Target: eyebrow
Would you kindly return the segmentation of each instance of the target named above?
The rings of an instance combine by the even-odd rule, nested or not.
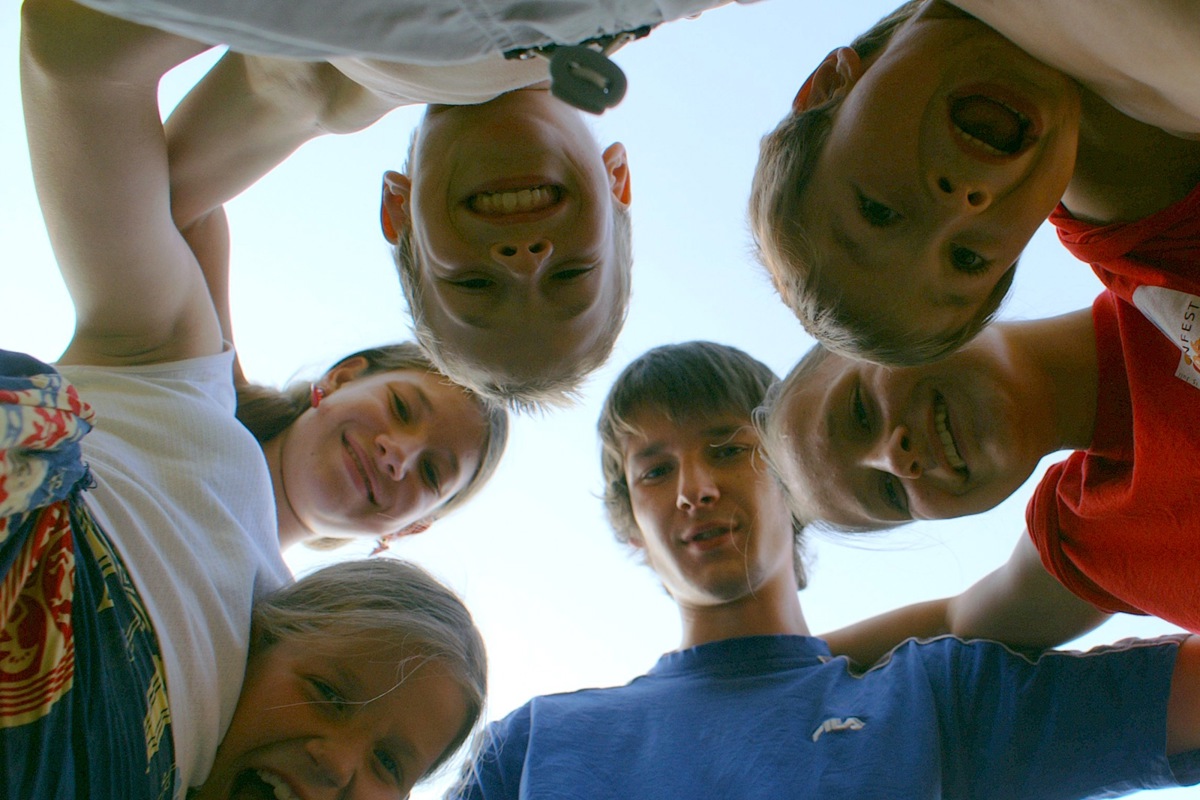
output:
[[[876,510],[868,500],[869,496],[875,496],[868,487],[866,493],[863,492],[864,481],[845,479],[842,484],[849,487],[851,496],[863,512],[861,516],[873,518],[871,520],[881,519]],[[838,404],[830,400],[828,410],[824,416],[825,440],[827,444],[827,451],[840,452],[845,448],[835,441],[835,432],[839,427],[837,423]],[[870,469],[851,466],[849,471],[851,475],[868,474]]]
[[[435,412],[431,402],[425,392],[418,386],[414,385],[414,390],[420,401],[427,413],[432,414]]]
[[[450,476],[443,476],[443,481],[447,481],[457,475],[459,471],[459,461],[456,454],[453,450],[447,450],[447,457]],[[413,388],[421,404],[429,415],[433,416],[435,412],[433,405],[426,393],[418,386],[414,385]]]
[[[740,430],[750,425],[749,420],[746,425],[724,424],[713,426],[703,429],[700,433],[700,437],[705,439],[720,438],[726,438],[735,434]],[[628,456],[632,459],[638,459],[654,457],[663,451],[666,446],[665,442],[657,441],[649,444],[645,447]]]

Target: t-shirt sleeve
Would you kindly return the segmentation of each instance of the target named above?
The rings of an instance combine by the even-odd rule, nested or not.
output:
[[[462,776],[457,785],[447,796],[450,800],[516,800],[520,794],[520,784],[529,740],[530,724],[530,709],[526,706],[515,711],[503,720],[488,726],[483,733],[473,755],[464,766]]]
[[[994,642],[974,641],[963,647],[926,648],[923,653],[940,715],[945,797],[970,798],[994,797],[999,786],[1005,797],[1038,797],[1044,800],[1117,795],[1139,790],[1191,784],[1200,781],[1200,752],[1166,757],[1167,702],[1180,637],[1151,641],[1129,640],[1083,653],[1050,652],[1032,660]]]

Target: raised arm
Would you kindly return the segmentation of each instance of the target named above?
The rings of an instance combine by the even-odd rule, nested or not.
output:
[[[1175,665],[1168,704],[1167,735],[1167,754],[1171,755],[1200,749],[1200,637],[1191,636],[1180,645]]]
[[[219,318],[224,339],[234,341],[228,292],[229,234],[224,204],[274,168],[303,143],[323,133],[347,133],[370,125],[395,105],[377,97],[326,64],[249,56],[229,51],[181,102],[166,123],[173,217],[197,257]],[[235,380],[244,383],[239,364],[235,364]]]
[[[993,639],[1019,648],[1042,649],[1062,644],[1098,626],[1110,616],[1072,594],[1045,570],[1034,545],[1028,535],[1022,535],[1008,562],[957,596],[907,606],[824,635],[833,653],[847,656],[859,666],[869,666],[902,641],[910,637],[925,638],[949,634],[967,638]]]
[[[327,63],[294,61],[228,52],[186,96],[167,121],[173,212],[179,227],[187,228],[249,187],[307,141],[325,133],[349,133],[367,127],[395,107],[396,103],[378,96],[349,79]]]
[[[154,363],[216,353],[222,349],[220,329],[196,259],[171,218],[165,137],[157,105],[158,80],[168,69],[206,49],[205,45],[105,16],[64,0],[26,0],[22,8],[21,62],[22,90],[35,183],[55,255],[77,311],[76,331],[62,362],[114,365]]]

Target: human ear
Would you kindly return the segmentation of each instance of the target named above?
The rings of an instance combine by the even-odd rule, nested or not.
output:
[[[617,142],[612,144],[604,150],[602,157],[609,180],[612,194],[615,200],[627,208],[631,200],[631,187],[629,170],[626,151],[622,143]]]
[[[389,170],[383,177],[381,208],[381,226],[384,237],[390,244],[397,244],[400,238],[399,234],[409,228],[411,224],[410,204],[411,196],[411,181],[408,176]]]
[[[849,47],[839,47],[827,55],[820,65],[806,80],[794,98],[792,106],[794,112],[799,113],[816,108],[847,93],[862,75],[865,69],[856,51]]]
[[[342,360],[329,370],[318,383],[328,394],[334,391],[342,385],[358,377],[368,366],[367,360],[362,356],[356,356]]]

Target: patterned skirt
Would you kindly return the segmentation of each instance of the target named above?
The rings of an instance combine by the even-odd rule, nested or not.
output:
[[[143,604],[115,549],[91,516],[82,497],[90,482],[78,443],[91,428],[92,411],[55,369],[25,355],[0,350],[0,709],[0,798],[131,800],[149,798],[168,800],[179,795],[164,671],[157,639]]]

